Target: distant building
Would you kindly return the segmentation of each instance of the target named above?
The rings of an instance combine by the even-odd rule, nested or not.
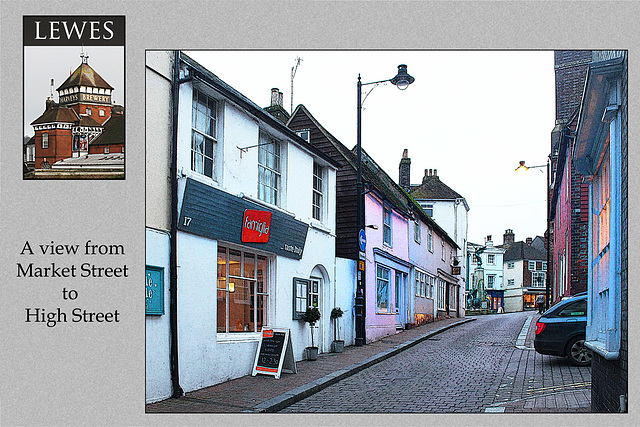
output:
[[[51,96],[46,100],[44,112],[30,124],[34,127],[34,155],[33,166],[37,171],[51,165],[54,170],[57,162],[67,161],[71,158],[77,158],[91,154],[119,154],[115,157],[110,157],[106,163],[111,167],[124,171],[124,107],[112,103],[111,97],[114,90],[88,63],[88,56],[81,54],[82,62],[57,89],[59,102],[53,100],[53,79],[51,83]],[[30,157],[29,144],[25,156]],[[96,157],[91,165],[95,164],[100,158]],[[57,169],[62,169],[62,163],[59,163]]]
[[[524,241],[514,242],[508,245],[504,254],[504,277],[505,285],[504,290],[505,312],[515,312],[527,309],[536,309],[535,300],[538,295],[544,295],[546,290],[547,255],[542,238],[536,237],[535,241],[529,237]],[[504,236],[513,231],[508,229]]]
[[[488,302],[486,307],[482,306],[479,308],[487,308],[497,312],[504,306],[504,283],[503,260],[505,249],[501,246],[494,246],[492,236],[488,235],[485,239],[484,245],[477,244],[469,242],[467,246],[467,254],[468,274],[467,281],[469,284],[469,292],[467,295],[467,305],[469,306],[473,298]]]

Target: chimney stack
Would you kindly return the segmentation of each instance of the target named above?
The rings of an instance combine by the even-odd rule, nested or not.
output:
[[[270,106],[266,107],[265,110],[278,120],[281,122],[286,124],[289,119],[290,115],[283,107],[283,93],[277,88],[271,88],[271,102]]]
[[[531,245],[532,243],[532,239],[531,237],[527,237],[526,239],[526,243],[527,245]]]
[[[488,242],[492,242],[492,235],[487,235],[485,239],[485,244],[490,243]]]
[[[399,165],[399,179],[398,183],[401,188],[408,192],[410,191],[410,170],[411,160],[408,156],[408,149],[404,149],[403,153],[402,158]]]
[[[512,245],[515,241],[515,234],[514,234],[512,229],[507,229],[504,234],[503,237],[503,246],[507,248],[508,246]]]

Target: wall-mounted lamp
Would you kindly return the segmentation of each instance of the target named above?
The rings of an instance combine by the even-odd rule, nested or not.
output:
[[[373,224],[369,225],[366,225],[366,228],[370,228],[374,230],[378,230],[378,226]]]

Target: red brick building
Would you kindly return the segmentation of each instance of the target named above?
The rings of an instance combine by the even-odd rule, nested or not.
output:
[[[53,79],[52,84],[51,96],[46,100],[44,113],[31,123],[35,132],[35,169],[47,168],[61,160],[96,153],[124,153],[124,109],[120,106],[112,104],[111,96],[114,89],[88,64],[88,56],[81,54],[82,62],[57,89],[59,102],[53,101]]]
[[[591,51],[555,51],[555,61],[556,107],[556,123],[551,135],[551,156],[552,184],[550,190],[551,248],[551,303],[558,301],[562,296],[573,295],[587,290],[587,285],[588,203],[588,187],[582,176],[576,171],[573,159],[573,150],[576,126],[588,65],[591,60]]]

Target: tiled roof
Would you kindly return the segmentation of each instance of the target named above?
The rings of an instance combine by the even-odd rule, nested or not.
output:
[[[81,126],[94,127],[101,127],[102,125],[89,116],[80,116],[80,120],[79,123]]]
[[[111,116],[107,122],[105,122],[103,132],[96,138],[90,142],[90,146],[101,145],[124,144],[125,140],[125,118],[124,114],[116,114]]]
[[[505,253],[503,258],[505,262],[509,261],[524,260],[533,260],[546,261],[547,257],[546,251],[538,249],[527,244],[524,242],[521,241],[511,244]]]
[[[69,77],[57,90],[58,91],[66,88],[78,86],[84,86],[102,88],[113,89],[101,76],[86,63],[82,63]]]
[[[78,121],[79,119],[74,110],[70,108],[64,107],[56,106],[47,110],[38,118],[31,123],[31,125],[46,123],[60,122],[73,123]]]
[[[447,200],[461,199],[462,197],[460,194],[453,190],[441,181],[437,175],[433,175],[429,176],[425,176],[422,183],[418,185],[411,185],[411,188],[409,192],[414,199],[424,199]]]
[[[62,168],[122,168],[124,165],[124,153],[116,153],[114,154],[90,154],[79,157],[73,157],[64,159],[57,162],[52,165],[53,169]]]

